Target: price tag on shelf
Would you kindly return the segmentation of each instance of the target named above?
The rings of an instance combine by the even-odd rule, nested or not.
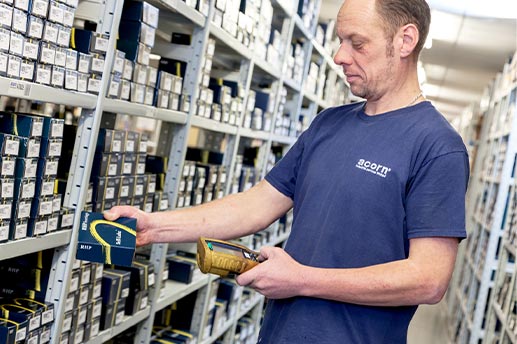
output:
[[[9,84],[8,94],[9,96],[18,97],[30,97],[31,95],[31,84],[24,82],[19,81],[11,80]]]

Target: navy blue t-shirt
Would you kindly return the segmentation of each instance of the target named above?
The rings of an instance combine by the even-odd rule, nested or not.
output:
[[[468,155],[460,137],[448,123],[429,102],[422,102],[413,106],[374,116],[368,116],[363,112],[364,102],[328,109],[319,114],[286,155],[266,176],[266,180],[278,190],[294,200],[292,231],[284,249],[296,260],[305,265],[324,268],[357,268],[408,258],[409,239],[421,237],[450,237],[465,238],[465,194],[469,173]],[[300,343],[339,343],[406,343],[407,327],[417,307],[381,307],[365,306],[306,297],[269,300],[259,340],[263,344]]]

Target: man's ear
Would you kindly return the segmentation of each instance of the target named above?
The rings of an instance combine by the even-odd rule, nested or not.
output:
[[[400,28],[399,34],[402,38],[402,44],[400,47],[400,56],[405,58],[411,55],[419,41],[419,32],[417,28],[414,24],[407,24]]]

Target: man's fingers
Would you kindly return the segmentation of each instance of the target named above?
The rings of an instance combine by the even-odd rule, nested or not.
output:
[[[103,213],[105,219],[110,221],[114,221],[119,218],[122,217],[132,217],[136,218],[137,217],[138,209],[134,207],[128,206],[116,206],[108,210]]]

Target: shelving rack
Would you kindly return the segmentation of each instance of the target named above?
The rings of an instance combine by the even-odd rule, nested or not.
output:
[[[268,170],[267,156],[273,146],[280,147],[285,153],[296,140],[294,129],[288,137],[274,131],[276,117],[287,113],[295,123],[301,113],[305,115],[307,124],[322,108],[348,102],[350,96],[342,72],[333,62],[328,50],[315,40],[317,20],[313,20],[311,27],[307,27],[297,13],[298,1],[272,0],[275,17],[281,17],[279,28],[284,47],[279,64],[273,65],[258,57],[248,48],[212,21],[216,1],[210,0],[207,17],[181,0],[148,0],[160,9],[160,24],[176,20],[192,34],[192,45],[180,48],[168,43],[167,31],[157,29],[157,41],[153,52],[164,57],[179,58],[188,63],[182,92],[191,96],[191,104],[195,104],[200,92],[201,62],[209,38],[216,39],[216,49],[220,49],[224,58],[230,57],[230,68],[226,67],[226,60],[213,62],[224,67],[213,72],[240,82],[244,88],[244,110],[247,104],[249,91],[266,81],[274,98],[274,116],[269,130],[255,130],[219,122],[196,115],[196,106],[191,106],[188,113],[118,100],[105,97],[109,77],[102,77],[100,95],[86,94],[58,89],[29,82],[0,77],[0,95],[44,103],[60,104],[80,108],[81,112],[67,187],[63,205],[76,209],[73,229],[21,240],[0,244],[0,260],[6,259],[48,249],[55,249],[46,301],[55,303],[55,319],[52,331],[52,341],[58,342],[62,330],[65,297],[70,286],[70,278],[76,250],[80,213],[84,206],[96,142],[102,118],[108,113],[147,118],[160,121],[157,149],[157,154],[169,157],[165,190],[168,196],[170,208],[175,207],[181,173],[185,159],[189,135],[196,130],[212,132],[225,137],[224,164],[229,172],[228,180],[232,179],[236,164],[236,157],[242,147],[252,144],[261,146],[257,168],[262,178]],[[205,297],[203,307],[207,308],[207,299],[214,276],[205,276],[187,285],[166,281],[156,277],[156,285],[150,289],[148,306],[134,315],[126,317],[119,325],[101,332],[87,343],[103,343],[133,326],[137,326],[135,343],[149,343],[155,313],[191,293],[198,292],[198,297]],[[103,76],[109,76],[114,59],[115,43],[124,1],[79,1],[75,19],[97,22],[97,32],[109,34],[109,45]],[[239,319],[250,313],[258,329],[264,298],[256,293],[254,298],[246,303],[240,297],[236,314],[223,325],[215,335],[198,342],[211,343],[224,336],[224,343],[232,343]],[[296,81],[284,77],[287,66],[287,47],[294,39],[303,43],[304,62],[302,77]],[[323,92],[327,85],[320,83],[314,92],[307,92],[305,88],[311,61],[319,66],[318,80],[326,78],[328,83],[341,94],[336,97],[336,92]],[[151,260],[158,275],[164,270],[167,252],[175,245],[156,244],[151,247]],[[287,233],[271,239],[267,244],[279,245],[289,237]],[[286,88],[288,101],[281,105],[282,87]],[[314,0],[317,14],[322,0]],[[241,239],[248,244],[252,244],[252,237]],[[269,228],[274,231],[279,225],[278,221]],[[231,192],[229,182],[225,193]],[[202,331],[200,323],[198,334]]]
[[[472,171],[467,204],[467,227],[469,231],[469,237],[458,257],[457,269],[448,298],[450,322],[449,332],[452,343],[507,343],[515,344],[516,289],[515,248],[516,244],[513,224],[515,201],[515,170],[517,158],[517,72],[515,55],[511,63],[505,65],[504,72],[498,75],[494,83],[487,88],[488,102],[484,99],[479,107],[483,117],[481,133],[477,146],[477,155]],[[464,140],[473,144],[472,131],[467,130]]]

